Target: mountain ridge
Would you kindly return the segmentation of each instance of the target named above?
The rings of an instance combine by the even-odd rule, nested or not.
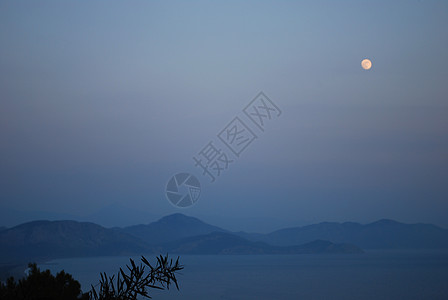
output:
[[[152,245],[156,245],[191,236],[200,235],[218,231],[227,232],[227,230],[206,223],[197,218],[184,215],[180,213],[175,213],[162,217],[157,221],[146,224],[142,224],[121,228],[122,231],[132,235],[141,239]]]
[[[223,229],[206,223],[196,218],[186,216],[182,214],[173,214],[146,225],[140,225],[149,230],[143,238],[138,237],[128,232],[123,228],[106,228],[91,222],[82,222],[71,220],[50,221],[46,220],[38,220],[25,223],[0,231],[0,263],[26,263],[33,260],[46,260],[60,258],[98,256],[136,255],[171,252],[175,250],[181,254],[193,253],[198,254],[209,254],[211,249],[215,249],[213,253],[220,254],[299,254],[305,252],[290,247],[272,246],[265,243],[251,241]],[[328,241],[328,248],[322,249],[317,247],[308,249],[306,253],[334,253],[334,249],[340,247]],[[352,245],[345,247],[343,252],[348,253],[355,249],[356,254],[363,251]],[[195,245],[194,250],[188,250],[186,244],[191,242]],[[156,232],[153,240],[148,232]]]
[[[195,254],[282,254],[305,254],[334,253],[359,254],[365,252],[361,249],[351,244],[335,244],[329,241],[317,240],[306,244],[286,247],[273,246],[263,242],[259,242],[251,241],[230,233],[224,232],[214,232],[204,235],[190,237],[174,242],[168,243],[163,246],[165,250],[172,253]]]
[[[313,240],[320,239],[329,240],[335,243],[351,243],[366,249],[437,249],[439,248],[448,249],[448,230],[442,228],[432,224],[420,223],[408,224],[389,219],[382,219],[368,224],[362,224],[354,222],[324,222],[298,227],[291,227],[277,230],[267,234],[257,234],[239,233],[239,235],[253,241],[262,241],[273,245],[286,246],[305,243]]]
[[[38,220],[19,225],[2,231],[0,231],[0,257],[10,257],[19,260],[31,257],[37,259],[73,257],[76,256],[122,255],[137,252],[152,253],[154,250],[144,242],[132,236],[113,229],[108,229],[94,223],[88,222],[81,222],[69,220],[55,221]]]
[[[306,244],[312,245],[311,253],[334,253],[338,251],[348,253],[355,253],[362,249],[448,249],[448,231],[431,224],[405,224],[392,220],[384,219],[364,225],[353,222],[323,222],[306,226],[285,228],[266,234],[259,234],[240,232],[232,232],[204,222],[197,218],[177,213],[165,216],[154,222],[121,228],[106,228],[91,222],[82,222],[70,220],[56,221],[37,220],[0,230],[0,257],[22,259],[36,258],[40,259],[85,256],[125,255],[172,251],[190,253],[208,253],[213,249],[214,253],[224,254],[241,253],[249,254],[296,253],[303,253]],[[317,247],[319,239],[325,241],[325,246]]]

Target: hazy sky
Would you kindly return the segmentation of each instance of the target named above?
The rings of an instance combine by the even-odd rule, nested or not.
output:
[[[114,204],[137,209],[151,217],[182,212],[231,229],[260,230],[325,221],[356,221],[364,223],[388,217],[402,222],[428,222],[448,227],[448,1],[240,1],[178,1],[0,1],[0,206],[1,210],[38,211],[84,216]],[[283,111],[242,155],[212,184],[191,159],[236,116],[242,116],[242,110],[262,90]],[[166,200],[164,192],[168,179],[177,172],[192,172],[202,183],[202,194],[196,205],[187,209],[176,209]],[[367,57],[372,60],[373,68],[367,71],[361,68],[361,60]]]

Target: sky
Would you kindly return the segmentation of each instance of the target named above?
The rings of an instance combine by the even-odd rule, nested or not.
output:
[[[119,213],[121,221],[110,216],[105,222],[108,226],[150,222],[165,215],[180,212],[232,230],[265,231],[326,221],[368,223],[385,217],[408,223],[431,223],[448,228],[448,51],[448,3],[443,1],[245,1],[0,1],[0,210],[0,225],[12,226],[45,213],[48,218],[94,218],[113,210]],[[173,174],[192,173],[201,183],[200,199],[192,206],[180,209],[166,199],[166,184]],[[236,116],[251,128],[257,137],[237,158],[220,142],[218,135]],[[211,141],[234,161],[213,182],[192,159]],[[261,91],[281,110],[261,132],[242,111]],[[361,69],[361,62],[365,57],[373,61],[371,70]]]

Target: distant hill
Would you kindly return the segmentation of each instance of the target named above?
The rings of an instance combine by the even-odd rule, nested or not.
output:
[[[149,254],[156,252],[167,252],[183,254],[290,254],[313,253],[359,253],[364,249],[425,249],[448,248],[448,231],[432,225],[424,224],[405,224],[390,220],[382,220],[366,225],[355,223],[323,223],[301,227],[283,229],[267,234],[232,233],[221,228],[205,223],[198,219],[180,214],[173,214],[147,225],[139,225],[122,228],[106,228],[93,223],[70,221],[36,221],[0,230],[0,261],[6,263],[67,257]]]
[[[57,213],[45,211],[25,210],[18,210],[5,206],[0,203],[0,226],[12,227],[26,222],[30,222],[36,220],[48,220],[52,221],[61,220],[72,220],[82,222],[91,222],[106,227],[123,227],[146,222],[157,220],[160,216],[150,214],[146,211],[116,202],[103,207],[102,207],[91,213],[86,215],[78,215],[62,213]]]
[[[384,219],[365,225],[352,222],[339,223],[333,222],[325,222],[307,226],[282,229],[268,234],[252,234],[240,232],[234,234],[251,241],[259,241],[276,246],[287,246],[300,245],[317,240],[326,240],[335,243],[342,243],[353,244],[365,249],[431,249],[448,248],[448,230],[429,224],[406,224]],[[124,228],[123,231],[141,239],[150,245],[157,245],[190,237],[209,234],[215,232],[230,232],[224,229],[205,223],[196,218],[177,213],[163,218],[147,225],[137,225]]]
[[[405,224],[390,220],[385,219],[365,225],[351,222],[341,223],[333,223],[327,222],[301,227],[290,228],[278,230],[268,234],[249,234],[240,232],[238,235],[253,241],[262,241],[273,245],[282,246],[296,245],[310,242],[318,239],[327,240],[337,243],[351,243],[365,249],[429,249],[448,248],[448,230],[429,224]]]
[[[80,220],[77,216],[69,214],[49,212],[47,211],[25,210],[21,210],[13,209],[9,207],[5,206],[0,203],[0,226],[4,226],[10,228],[24,223],[29,222],[36,220],[70,220],[83,221],[85,220]]]
[[[96,224],[83,222],[69,221],[34,221],[17,226],[0,232],[0,256],[4,261],[6,257],[10,260],[71,257],[90,256],[125,255],[140,253],[151,253],[153,249],[140,240],[130,235],[111,229],[107,229]]]
[[[302,245],[287,247],[272,246],[262,242],[252,242],[230,233],[222,232],[214,232],[209,234],[186,238],[178,241],[165,244],[162,248],[167,252],[171,253],[190,254],[309,254],[332,253],[363,253],[363,250],[353,245],[347,244],[336,244],[326,241],[315,241]]]
[[[206,223],[196,218],[177,213],[162,218],[155,222],[145,225],[137,225],[123,228],[123,232],[130,234],[141,239],[147,243],[153,245],[159,245],[171,241],[179,240],[180,239],[194,236],[208,234],[214,232],[227,232],[226,230]]]
[[[174,214],[162,218],[158,221],[147,225],[140,225],[123,228],[105,228],[94,223],[71,221],[34,221],[0,231],[0,262],[9,263],[69,257],[102,256],[115,255],[135,255],[159,252],[175,252],[181,254],[289,254],[312,253],[359,253],[363,251],[352,244],[335,244],[325,241],[314,241],[306,245],[297,245],[285,247],[277,246],[272,246],[267,243],[250,241],[218,227],[207,224],[198,219],[180,214]]]
[[[81,221],[93,222],[100,225],[104,227],[121,227],[130,226],[141,223],[146,222],[157,220],[159,217],[151,214],[144,210],[142,210],[137,207],[129,207],[125,205],[118,203],[112,203],[112,204],[102,207],[96,211],[88,215],[82,216]]]

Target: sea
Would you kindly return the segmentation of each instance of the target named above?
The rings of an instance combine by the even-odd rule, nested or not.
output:
[[[180,255],[180,261],[184,268],[177,277],[179,284],[179,291],[174,286],[168,290],[150,290],[150,295],[155,299],[180,299],[184,300],[195,299],[319,299],[345,300],[414,299],[448,299],[448,251],[383,251],[377,250],[359,254],[347,254],[281,255]],[[81,283],[83,291],[88,291],[99,282],[100,272],[105,272],[109,275],[115,274],[129,263],[129,257],[89,257],[51,260],[38,266],[43,270],[48,269],[53,273],[65,270]],[[147,254],[146,258],[151,262],[155,262],[155,256]],[[141,257],[132,257],[137,262]]]

